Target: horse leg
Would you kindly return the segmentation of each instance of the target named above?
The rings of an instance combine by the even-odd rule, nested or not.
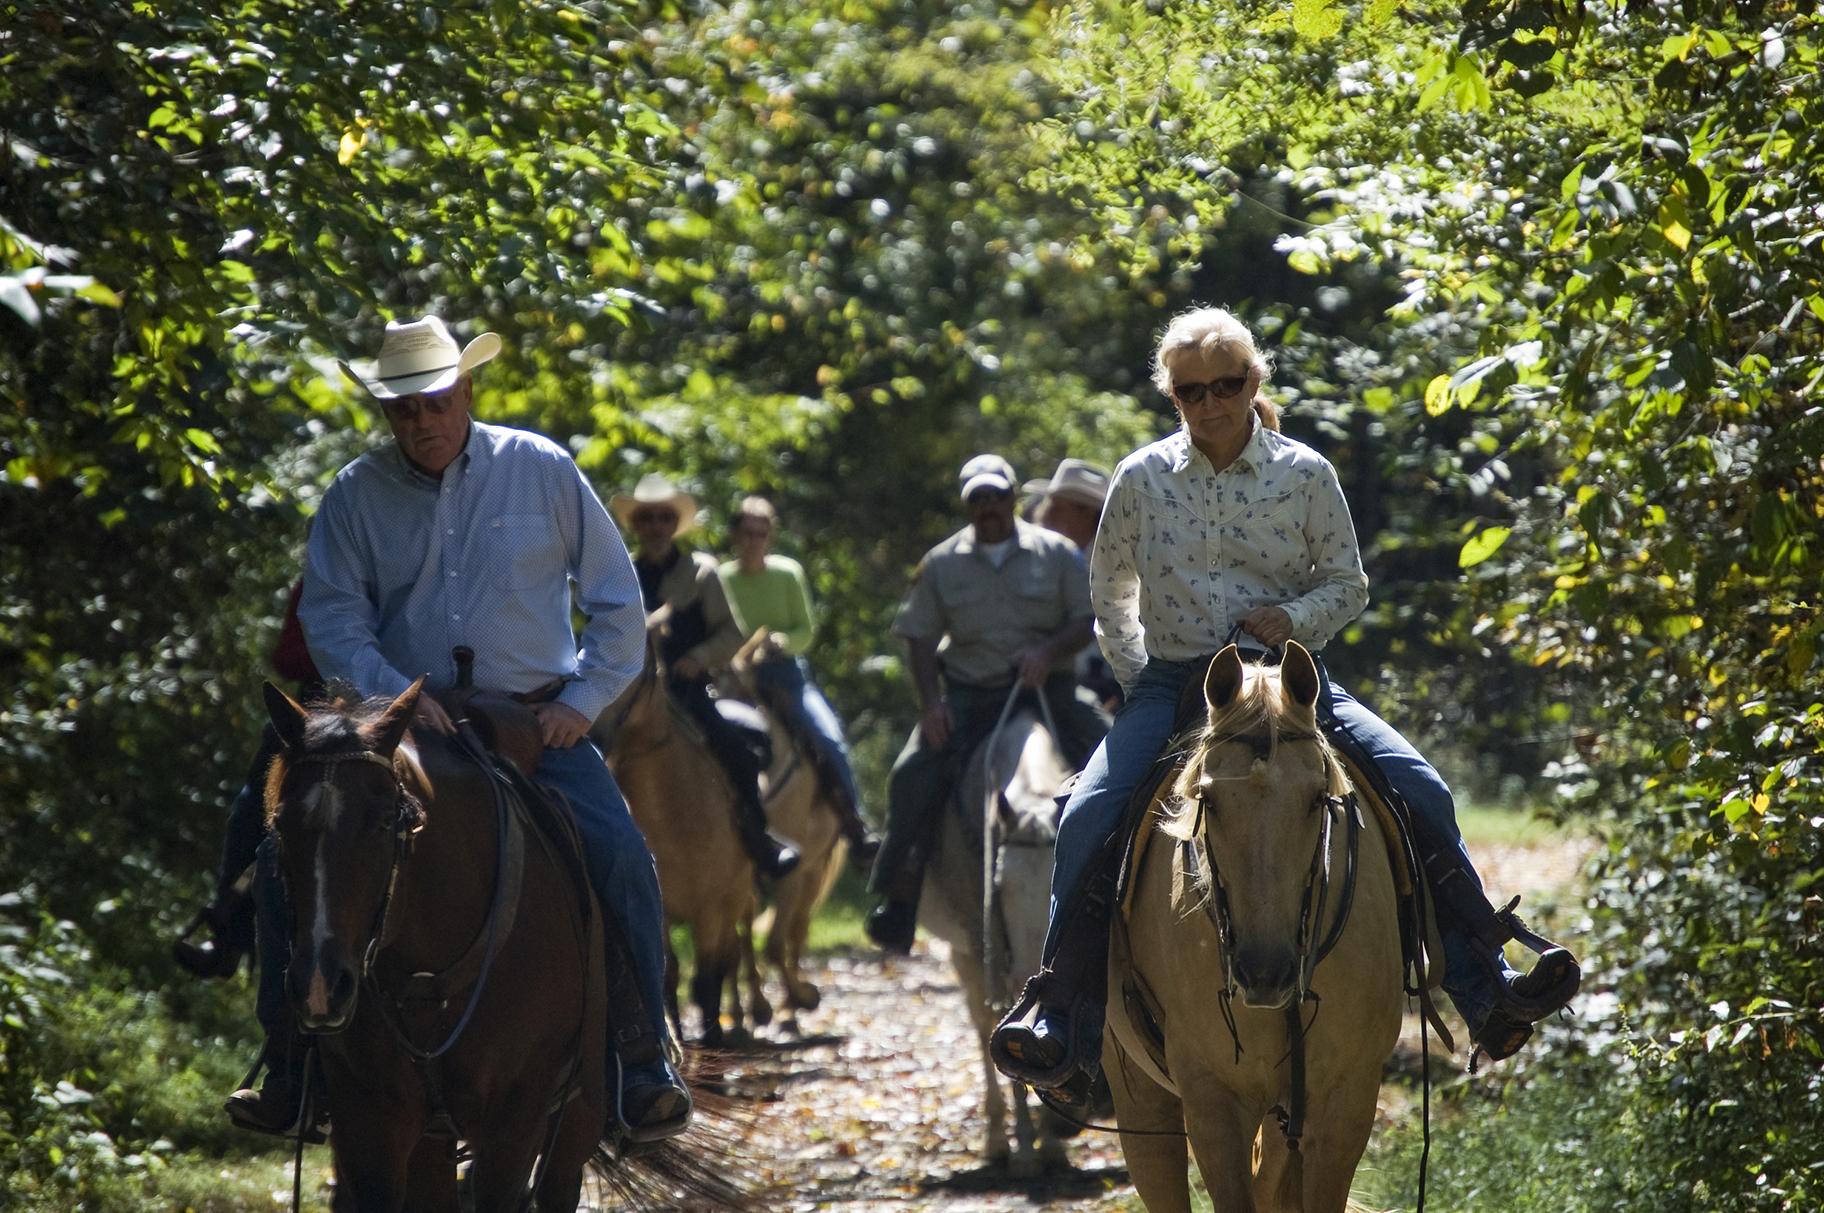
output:
[[[333,1207],[337,1213],[398,1213],[406,1207],[408,1168],[418,1136],[417,1124],[401,1125],[410,1118],[370,1113],[364,1115],[351,1109],[338,1119],[332,1109],[332,1122],[337,1128],[330,1136],[336,1176],[336,1191]]]
[[[683,1031],[678,994],[678,989],[681,979],[680,964],[668,930],[664,931],[664,949],[665,965],[663,981],[665,1008],[674,1033],[682,1041]]]
[[[802,954],[808,934],[812,906],[818,889],[808,877],[793,889],[791,897],[782,900],[776,916],[774,933],[769,939],[769,949],[775,939],[779,941],[777,961],[788,996],[788,1004],[795,1010],[814,1010],[820,1005],[821,995],[816,985],[804,979],[801,973]]]
[[[1128,1062],[1113,1037],[1105,1034],[1106,1071],[1115,1103],[1123,1155],[1139,1196],[1149,1213],[1190,1213],[1191,1204],[1188,1178],[1183,1106],[1175,1095],[1153,1082],[1139,1067]],[[1232,1213],[1228,1206],[1217,1203],[1214,1207],[1222,1213]],[[1145,1136],[1140,1133],[1156,1133],[1162,1136]]]
[[[757,1027],[763,1027],[772,1021],[773,1009],[765,995],[763,978],[759,970],[754,945],[755,917],[751,909],[744,917],[740,937],[741,978],[746,983],[749,1008],[753,1024]]]
[[[518,1097],[496,1109],[489,1126],[469,1141],[475,1156],[467,1178],[474,1213],[523,1213],[526,1206],[527,1190],[548,1123],[539,1101]]]
[[[408,1165],[408,1207],[411,1213],[458,1213],[461,1208],[457,1180],[456,1164],[449,1141],[437,1137],[422,1137],[413,1150]]]
[[[983,1111],[985,1123],[984,1156],[990,1163],[1001,1163],[1009,1160],[1010,1152],[1007,1137],[1007,1108],[1000,1077],[989,1056],[988,1037],[996,1023],[989,1006],[980,958],[959,947],[953,947],[952,958],[976,1032],[984,1073],[984,1092]]]
[[[1234,1097],[1225,1094],[1210,1075],[1197,1075],[1194,1067],[1186,1067],[1187,1079],[1180,1080],[1182,1089],[1199,1093],[1184,1104],[1184,1127],[1213,1208],[1223,1213],[1257,1213],[1254,1190],[1255,1150],[1260,1125],[1259,1115],[1249,1118]]]
[[[1277,1124],[1270,1119],[1262,1129],[1261,1165],[1254,1187],[1260,1208],[1274,1213],[1346,1213],[1353,1176],[1372,1132],[1378,1097],[1379,1073],[1365,1074],[1363,1082],[1341,1083],[1323,1092],[1314,1091],[1298,1159],[1295,1163]]]

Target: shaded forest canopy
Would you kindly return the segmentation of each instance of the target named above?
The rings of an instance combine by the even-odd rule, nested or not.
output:
[[[99,981],[146,990],[200,1038],[226,1030],[186,1001],[163,947],[198,894],[253,737],[264,656],[321,485],[383,430],[328,359],[374,348],[384,319],[427,311],[503,334],[507,351],[477,379],[479,414],[567,440],[605,495],[656,467],[694,484],[719,520],[742,492],[772,495],[827,615],[814,658],[877,768],[910,722],[911,703],[886,626],[913,560],[957,524],[949,486],[967,455],[992,448],[1035,477],[1066,453],[1110,463],[1171,424],[1144,376],[1153,335],[1191,301],[1233,305],[1273,349],[1288,427],[1338,464],[1364,537],[1375,604],[1328,654],[1483,788],[1523,785],[1605,836],[1585,932],[1614,996],[1612,1058],[1635,1096],[1634,1161],[1592,1181],[1589,1206],[1792,1210],[1824,1205],[1824,703],[1819,660],[1824,553],[1824,91],[1812,4],[1444,2],[938,4],[896,0],[329,5],[302,0],[22,3],[0,25],[0,787],[0,1191],[66,1205],[161,1134],[155,1101],[116,1091],[71,1041],[68,992]]]

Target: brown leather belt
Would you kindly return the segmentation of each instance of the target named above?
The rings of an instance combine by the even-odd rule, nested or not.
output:
[[[527,692],[510,693],[509,697],[523,704],[536,704],[549,702],[557,698],[565,686],[565,679],[559,678]]]

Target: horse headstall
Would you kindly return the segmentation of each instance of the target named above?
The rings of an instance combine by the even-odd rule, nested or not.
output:
[[[380,766],[386,770],[394,785],[392,815],[380,823],[380,828],[393,835],[402,845],[422,831],[426,822],[422,804],[407,791],[394,759],[371,750],[310,753],[289,760],[291,766],[319,766],[327,768],[322,776],[322,782],[329,783],[335,779],[338,767],[345,762],[363,762]]]

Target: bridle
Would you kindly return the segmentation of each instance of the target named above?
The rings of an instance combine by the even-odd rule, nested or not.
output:
[[[369,977],[374,959],[387,936],[391,909],[400,873],[411,850],[414,838],[424,827],[424,813],[407,794],[394,760],[373,750],[359,750],[305,755],[287,760],[291,767],[316,766],[326,768],[317,782],[323,785],[333,784],[342,763],[364,762],[380,766],[386,770],[394,785],[391,817],[378,826],[392,834],[393,845],[386,885],[368,941],[363,950],[359,976],[365,982]]]
[[[1316,796],[1311,809],[1322,814],[1318,840],[1306,873],[1299,918],[1296,995],[1285,1010],[1292,1071],[1292,1109],[1277,1109],[1290,1150],[1298,1150],[1306,1104],[1304,1036],[1309,1027],[1302,1017],[1303,1003],[1320,1001],[1311,988],[1314,971],[1338,944],[1353,906],[1362,829],[1361,809],[1353,792],[1340,795],[1329,789],[1342,785],[1340,766],[1316,732],[1280,733],[1275,729],[1270,736],[1270,748],[1282,741],[1311,741],[1319,744],[1324,763],[1325,789]],[[1223,960],[1223,984],[1218,998],[1239,1061],[1242,1049],[1232,1003],[1238,987],[1234,973],[1236,934],[1226,884],[1213,849],[1205,842],[1202,849],[1210,869],[1209,895],[1201,904],[1219,935]],[[1206,838],[1207,821],[1219,808],[1206,789],[1197,795],[1195,826],[1180,843],[1186,875],[1196,874],[1198,841]],[[1338,819],[1346,826],[1344,869],[1335,914],[1328,930],[1319,937],[1336,875],[1330,858]],[[1205,743],[1205,750],[1233,742],[1252,742],[1251,735],[1237,732],[1211,736]]]

